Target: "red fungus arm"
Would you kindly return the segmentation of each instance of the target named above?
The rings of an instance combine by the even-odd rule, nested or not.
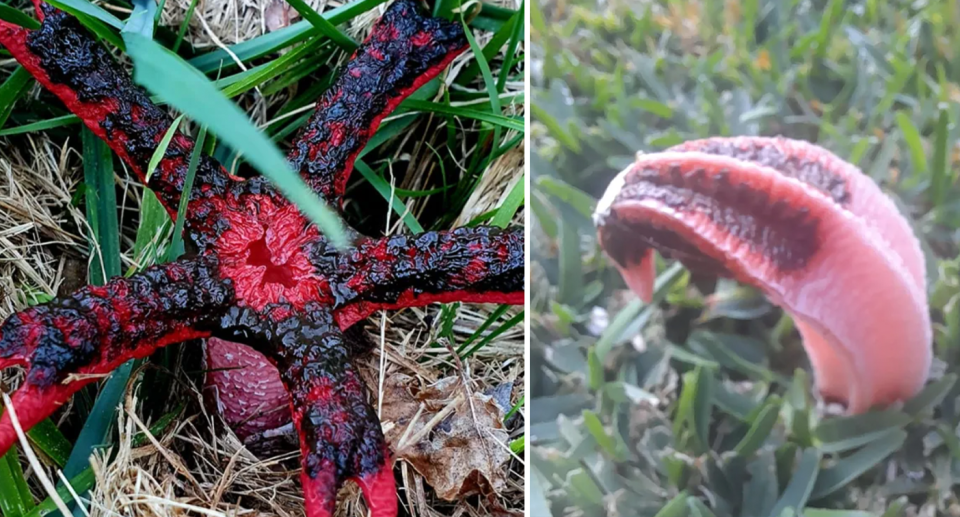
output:
[[[317,111],[298,134],[288,155],[288,160],[314,190],[335,206],[340,206],[355,159],[379,126],[382,120],[394,110],[402,100],[439,74],[458,55],[468,47],[462,26],[456,23],[429,17],[422,13],[413,0],[397,0],[376,24],[367,40],[358,48],[336,80],[317,103]]]
[[[286,304],[273,305],[261,312],[240,308],[232,309],[221,319],[218,333],[257,349],[272,360],[289,395],[289,407],[300,442],[302,469],[301,478],[305,500],[305,510],[308,517],[330,517],[334,514],[337,492],[345,480],[353,479],[361,486],[373,517],[395,517],[397,513],[396,491],[391,464],[378,416],[368,402],[365,386],[352,361],[360,350],[346,338],[327,308],[320,303],[310,303],[301,311]]]
[[[37,9],[42,21],[40,29],[28,30],[0,20],[0,42],[37,81],[54,94],[95,134],[106,142],[131,168],[144,183],[149,161],[172,122],[167,113],[152,102],[146,92],[134,83],[109,54],[80,24],[75,18],[46,4],[38,3]],[[179,131],[171,142],[149,183],[170,215],[175,219],[193,145],[193,140]],[[206,196],[221,192],[228,176],[213,158],[203,156],[197,170],[196,183],[208,186]]]
[[[522,227],[495,228],[491,227],[456,228],[445,232],[430,232],[415,236],[402,235],[362,241],[347,255],[337,260],[336,268],[331,274],[330,288],[335,302],[335,317],[342,328],[347,328],[377,310],[421,306],[438,302],[502,303],[520,305],[524,304],[524,243]],[[324,249],[323,254],[334,252]]]
[[[210,335],[208,319],[232,303],[232,288],[218,280],[211,266],[201,261],[182,261],[148,269],[130,278],[117,278],[102,286],[88,286],[67,297],[36,306],[11,316],[0,327],[0,369],[16,365],[29,367],[23,385],[13,394],[12,401],[25,431],[48,416],[74,393],[130,359],[144,357],[166,345]],[[7,413],[0,420],[0,456],[17,440]]]
[[[633,289],[646,297],[651,287],[653,249],[694,269],[731,277],[758,287],[796,319],[815,372],[819,390],[826,397],[846,404],[849,412],[856,413],[911,397],[925,384],[931,360],[931,332],[922,273],[917,276],[907,265],[916,261],[910,246],[896,246],[880,234],[876,221],[901,217],[889,210],[870,222],[849,209],[866,190],[828,166],[817,169],[836,189],[821,189],[809,176],[796,175],[755,162],[736,159],[722,153],[708,154],[692,151],[642,155],[613,181],[597,209],[596,219],[601,244]],[[800,169],[814,170],[819,155],[793,155]],[[851,197],[842,203],[828,193],[846,191]]]

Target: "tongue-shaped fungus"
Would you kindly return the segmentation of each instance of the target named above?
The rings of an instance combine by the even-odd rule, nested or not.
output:
[[[781,138],[713,138],[689,142],[660,153],[642,155],[612,181],[594,214],[601,244],[631,289],[650,302],[655,274],[653,251],[678,260],[692,270],[730,277],[760,289],[794,318],[813,368],[818,390],[826,400],[843,403],[852,414],[915,396],[926,381],[932,357],[932,334],[927,305],[924,260],[916,237],[891,200],[861,171],[818,146]]]

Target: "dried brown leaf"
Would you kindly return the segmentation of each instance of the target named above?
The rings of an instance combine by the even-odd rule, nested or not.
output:
[[[487,395],[472,393],[473,405],[472,411],[459,377],[448,377],[422,389],[414,378],[404,375],[393,375],[385,381],[382,420],[387,441],[400,459],[409,463],[433,487],[440,498],[451,501],[478,493],[489,495],[501,492],[506,486],[507,464],[511,456],[506,446],[508,435],[501,422],[502,414],[493,399]]]

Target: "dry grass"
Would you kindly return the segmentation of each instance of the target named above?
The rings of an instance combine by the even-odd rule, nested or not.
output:
[[[167,411],[184,402],[185,408],[176,425],[145,445],[134,447],[134,437],[150,424],[138,410],[136,389],[128,390],[123,411],[118,418],[119,441],[93,459],[98,484],[85,506],[91,515],[302,515],[297,452],[264,459],[252,455],[204,404],[196,374],[179,370],[175,374]],[[24,307],[38,293],[49,295],[74,289],[85,275],[87,255],[84,212],[70,203],[83,174],[75,142],[56,141],[41,133],[0,140],[0,299],[0,318]],[[437,306],[400,311],[370,318],[365,329],[378,351],[363,359],[362,374],[375,393],[383,377],[404,373],[425,386],[443,377],[459,374],[447,349],[428,346],[435,340]],[[398,487],[402,505],[415,515],[487,515],[494,512],[516,513],[523,509],[523,465],[513,459],[506,488],[494,498],[471,497],[455,503],[440,500],[411,466],[400,461],[403,483]],[[267,13],[274,0],[201,1],[186,36],[198,49],[230,44],[265,33]],[[518,398],[524,382],[524,338],[521,325],[498,337],[463,364],[470,390],[479,393],[511,381],[515,387],[512,401]],[[444,133],[442,120],[424,115],[392,146],[395,158],[408,170],[397,188],[421,189],[437,171],[431,136]],[[523,145],[493,162],[455,223],[460,225],[499,204],[517,181],[523,180]],[[141,186],[120,168],[116,177],[124,192],[117,200],[123,207],[121,249],[128,254],[136,228]],[[470,305],[461,307],[453,330],[458,341],[465,340],[485,321],[493,307]],[[255,90],[237,100],[257,124],[265,124],[271,107],[284,100],[281,93],[266,100]],[[337,516],[366,516],[358,487],[349,483],[342,491]],[[189,0],[167,0],[162,23],[178,26],[189,5]],[[354,20],[349,29],[351,36],[361,39],[382,10],[375,10]],[[394,213],[383,220],[382,231],[387,234],[400,232],[402,226]],[[7,369],[0,380],[5,389],[19,384],[19,369]],[[425,198],[412,198],[406,208],[416,215],[425,209]],[[451,68],[450,79],[473,58],[463,55]],[[37,496],[46,497],[28,469],[28,478]],[[522,91],[523,84],[508,84],[508,92]],[[309,0],[314,7],[339,4]],[[60,415],[61,421],[70,410],[68,406]],[[12,62],[0,62],[7,71]],[[481,45],[491,36],[482,34]]]

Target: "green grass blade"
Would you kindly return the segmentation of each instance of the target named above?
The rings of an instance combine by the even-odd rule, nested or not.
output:
[[[236,75],[236,79],[222,89],[222,93],[229,98],[236,96],[280,75],[288,70],[302,58],[315,52],[321,45],[322,39],[314,39],[301,45],[295,49],[274,60]],[[218,80],[217,85],[224,84]]]
[[[2,128],[11,114],[18,98],[28,91],[33,82],[33,77],[22,66],[18,66],[14,71],[0,87],[0,128]]]
[[[172,48],[173,53],[177,53],[184,39],[184,37],[189,26],[189,23],[192,19],[199,0],[191,0],[191,2],[183,20],[179,28],[175,42]]]
[[[86,196],[87,216],[92,228],[95,241],[91,243],[91,251],[95,259],[91,261],[89,273],[91,284],[102,285],[110,278],[120,274],[119,225],[117,219],[117,207],[112,153],[108,146],[88,129],[84,127],[81,132],[83,151],[85,184],[87,185]]]
[[[92,468],[88,468],[81,473],[73,477],[69,478],[69,482],[74,491],[79,494],[85,493],[94,486],[96,479]],[[41,517],[49,515],[58,509],[52,498],[48,497],[27,514],[24,517]],[[57,486],[56,492],[65,503],[69,504],[73,501],[73,497],[67,487],[60,485]]]
[[[494,323],[508,311],[511,306],[507,304],[501,304],[492,312],[484,322],[473,332],[471,336],[460,345],[462,349],[469,345],[478,338]]]
[[[815,431],[815,435],[818,441],[818,448],[825,453],[839,452],[856,448],[894,433],[904,427],[912,421],[911,416],[898,411],[886,410],[828,419],[819,424]]]
[[[325,36],[338,46],[347,52],[353,52],[360,45],[340,31],[329,21],[323,17],[302,0],[287,0],[288,4],[294,8],[302,17],[312,25],[318,34]]]
[[[514,185],[504,202],[497,210],[490,224],[504,229],[510,223],[520,207],[524,204],[525,194],[525,189],[524,174],[521,174],[520,178]]]
[[[926,386],[921,392],[911,399],[906,402],[903,407],[903,412],[914,417],[920,417],[931,411],[940,404],[953,388],[958,378],[958,374],[954,373],[949,373],[938,380]]]
[[[85,0],[48,0],[50,4],[76,17],[79,22],[97,36],[109,42],[120,49],[125,51],[125,44],[115,29],[123,29],[123,22],[105,10]]]
[[[558,222],[560,231],[559,242],[559,267],[560,277],[558,283],[558,300],[562,303],[576,307],[581,306],[584,300],[584,292],[583,255],[581,247],[581,238],[578,226],[575,222],[562,217]]]
[[[464,346],[462,345],[458,348],[457,352],[462,359],[466,359],[481,349],[494,339],[516,325],[521,324],[524,320],[524,311],[521,311],[488,335],[486,337],[465,353],[460,354]]]
[[[163,138],[151,157],[146,174],[146,180],[149,181],[160,162],[163,158],[169,145],[176,133],[184,117],[181,113],[173,122],[165,133]]]
[[[919,131],[907,113],[899,110],[896,114],[896,120],[905,141],[909,149],[911,158],[911,162],[914,168],[914,173],[919,175],[926,174],[928,167],[925,151]]]
[[[599,417],[595,412],[585,409],[582,413],[586,429],[592,436],[603,451],[610,457],[616,460],[621,461],[625,460],[628,452],[619,447],[619,442],[609,435]]]
[[[710,448],[708,437],[710,416],[713,405],[713,380],[711,371],[698,365],[694,370],[683,375],[683,387],[678,401],[677,412],[674,421],[674,436],[679,437],[683,434],[683,429],[685,425],[692,434],[688,435],[693,441],[693,451],[697,454],[701,454]]]
[[[152,38],[154,31],[154,23],[158,10],[158,6],[154,0],[133,0],[134,6],[134,10],[125,22],[121,32],[126,33],[130,32],[139,34],[147,38]]]
[[[493,35],[488,43],[483,47],[482,56],[487,63],[496,56],[505,43],[512,38],[516,31],[518,17],[522,16],[522,11],[518,11],[518,13],[513,16],[497,31]],[[481,66],[478,58],[476,59],[460,72],[455,82],[462,86],[469,84],[477,75],[481,73]],[[520,19],[521,34],[522,36],[522,17]],[[504,73],[510,69],[503,67]]]
[[[519,455],[523,455],[525,448],[525,438],[526,437],[522,436],[510,442],[510,448],[513,453]]]
[[[182,235],[187,209],[195,178],[196,170],[199,164],[200,158],[203,153],[203,146],[206,139],[207,131],[205,125],[200,131],[190,157],[187,174],[184,185],[178,208],[177,215],[171,242],[168,248],[166,256],[166,262],[173,262],[182,252]]]
[[[124,22],[106,10],[86,0],[47,0],[48,3],[58,8],[75,16],[82,14],[100,21],[118,30],[124,28]]]
[[[510,419],[513,415],[517,413],[521,407],[523,407],[525,400],[525,396],[521,396],[520,398],[511,408],[505,415],[503,419],[504,423],[505,422]]]
[[[3,3],[0,3],[0,19],[28,29],[36,29],[40,27],[39,21],[21,11]]]
[[[778,419],[780,407],[779,404],[771,402],[764,406],[753,422],[747,433],[734,449],[737,454],[742,457],[748,457],[752,455],[761,448],[766,441]]]
[[[583,191],[559,179],[547,176],[540,176],[536,182],[538,189],[550,194],[576,209],[580,214],[589,219],[591,218],[598,202],[597,199]]]
[[[497,85],[497,92],[503,92],[511,71],[515,63],[517,49],[524,36],[524,31],[525,25],[523,15],[525,12],[525,0],[521,4],[519,11],[511,18],[514,20],[513,29],[499,74]]]
[[[62,467],[66,465],[73,445],[70,443],[51,419],[48,418],[43,420],[28,431],[27,435],[34,446],[48,456],[58,467]]]
[[[852,510],[843,510],[823,509],[805,508],[802,517],[876,517],[875,514],[866,511]]]
[[[907,437],[907,433],[903,430],[898,430],[893,433],[873,442],[847,457],[840,460],[835,464],[819,473],[811,495],[812,500],[816,500],[829,495],[842,488],[868,470],[877,465],[902,447]]]
[[[389,184],[367,165],[364,161],[357,159],[354,165],[355,169],[360,172],[363,176],[392,207],[393,211],[401,218],[408,229],[415,234],[423,233],[424,229],[417,220],[415,216],[406,209],[406,205],[392,192]]]
[[[206,126],[228,145],[235,149],[244,151],[246,159],[265,176],[310,219],[314,221],[335,246],[342,248],[346,243],[342,226],[338,216],[310,190],[298,174],[293,171],[280,152],[266,136],[256,129],[244,113],[221,94],[212,83],[174,54],[150,40],[135,34],[126,34],[128,51],[135,64],[135,80],[163,98],[169,104]]]
[[[81,132],[83,147],[85,179],[87,186],[87,206],[88,220],[93,228],[99,250],[91,264],[89,275],[91,284],[103,285],[109,278],[120,275],[119,226],[118,227],[112,152],[107,145],[85,127]],[[104,385],[74,445],[63,471],[68,478],[76,475],[89,466],[89,458],[93,449],[106,441],[115,417],[116,409],[132,370],[133,362],[129,361],[115,371]]]
[[[436,113],[457,116],[487,122],[523,133],[525,131],[523,117],[508,117],[498,114],[490,113],[477,110],[433,102],[411,99],[404,100],[403,106],[411,110]]]
[[[81,121],[77,116],[71,114],[22,125],[0,130],[0,136],[7,136],[26,133],[41,131],[54,128],[67,126],[80,123]]]
[[[783,494],[771,512],[771,517],[778,517],[789,508],[795,509],[794,515],[800,515],[800,511],[806,505],[817,479],[821,457],[820,452],[814,449],[804,449],[799,465],[789,482]]]
[[[632,326],[635,321],[640,320],[639,316],[641,312],[649,307],[654,307],[662,301],[674,284],[682,278],[683,266],[678,261],[656,278],[652,303],[648,305],[643,303],[640,299],[631,300],[613,319],[610,324],[603,332],[595,345],[598,358],[603,362],[614,346],[627,337],[625,331]]]
[[[686,491],[682,491],[672,499],[659,511],[655,515],[655,517],[687,517],[689,514],[689,509],[686,502],[688,496]]]
[[[930,191],[930,197],[934,207],[939,207],[943,205],[952,179],[951,177],[949,149],[949,109],[947,105],[941,106],[935,133],[934,153]]]
[[[496,83],[493,78],[488,61],[470,29],[464,20],[462,11],[461,9],[460,19],[464,32],[474,56],[475,60],[479,67],[490,101],[491,112],[497,114],[501,114],[502,110],[500,105],[499,94],[496,88]],[[499,146],[501,131],[501,127],[495,124],[493,140],[494,147]]]
[[[9,450],[0,460],[0,514],[4,517],[21,517],[33,509],[34,505],[32,496],[24,478],[24,474],[19,462],[19,456],[15,447]]]
[[[717,517],[702,501],[691,495],[687,500],[687,504],[690,509],[690,513],[691,517]]]
[[[231,52],[244,62],[258,58],[301,41],[305,39],[316,31],[309,21],[304,20],[289,26],[228,47]],[[359,0],[322,13],[321,16],[335,26],[347,21],[384,3],[387,0]],[[222,48],[189,60],[189,63],[202,72],[207,73],[221,69],[227,69],[236,66],[231,56]]]

